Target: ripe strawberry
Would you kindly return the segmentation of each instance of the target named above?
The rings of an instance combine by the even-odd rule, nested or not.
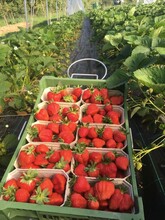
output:
[[[100,108],[98,112],[98,114],[105,116],[106,115],[106,111],[104,109]]]
[[[60,194],[56,192],[53,192],[52,194],[48,196],[49,202],[45,202],[45,204],[50,205],[61,206],[63,204],[64,200],[63,196]]]
[[[63,157],[65,161],[67,161],[69,164],[71,162],[73,154],[72,156],[72,150],[68,147],[64,145],[65,146],[61,145],[61,148],[63,148],[59,151],[61,159]]]
[[[87,206],[87,201],[81,194],[77,193],[72,193],[71,196],[70,201],[71,199],[71,207],[80,208],[86,208]]]
[[[35,154],[35,149],[34,145],[31,145],[27,147],[20,151],[18,158],[18,162],[19,166],[22,166],[33,163],[35,160],[35,156],[34,152]]]
[[[63,131],[59,133],[59,141],[69,144],[74,141],[75,137],[73,133],[70,131]]]
[[[76,122],[79,120],[79,114],[76,112],[71,112],[67,113],[67,118],[69,121]]]
[[[88,129],[89,131],[88,127],[84,126],[81,126],[78,131],[78,136],[82,138],[83,138],[87,137],[88,133]]]
[[[62,108],[62,116],[64,116],[65,117],[68,113],[70,111],[69,107],[66,107]]]
[[[93,117],[93,115],[98,113],[99,109],[99,107],[95,104],[89,104],[86,109],[86,114],[88,115],[92,115]]]
[[[78,144],[78,142],[74,148],[73,152],[73,156],[76,162],[81,163],[85,165],[88,163],[89,156],[89,152],[86,148],[86,147],[87,146],[82,143]]]
[[[99,201],[94,197],[92,196],[88,199],[87,206],[88,209],[97,210],[99,209]]]
[[[86,171],[88,176],[91,177],[95,177],[95,178],[99,177],[99,170],[95,163],[92,163],[88,164],[89,165],[85,168],[85,172]]]
[[[100,91],[101,97],[102,95],[103,100],[107,99],[109,97],[109,93],[107,88],[101,88]]]
[[[70,169],[71,168],[69,163],[67,162],[69,161],[65,161],[63,157],[56,163],[54,168],[57,169],[62,169],[66,172],[68,172]]]
[[[97,128],[95,127],[90,127],[88,131],[88,138],[92,138],[90,139],[97,138],[98,137]]]
[[[119,143],[116,143],[116,148],[122,149],[124,146],[125,145],[121,142],[117,142]]]
[[[62,116],[58,113],[56,114],[55,114],[49,117],[49,121],[57,122],[61,122],[62,120]]]
[[[51,122],[47,125],[47,129],[49,129],[55,134],[59,134],[60,126],[60,124],[52,122]]]
[[[74,170],[74,174],[78,176],[87,176],[87,174],[85,170],[85,165],[81,163],[77,165]]]
[[[22,169],[37,169],[41,167],[37,165],[36,165],[33,163],[29,164],[27,164],[19,167]]]
[[[92,94],[91,89],[87,88],[89,89],[84,90],[82,94],[82,100],[84,100],[84,101],[88,99],[89,99]]]
[[[94,138],[92,141],[92,143],[93,147],[98,148],[103,148],[105,144],[105,141],[103,139],[99,138]]]
[[[100,208],[98,209],[103,210],[108,210],[108,201],[110,200],[99,200],[99,206]]]
[[[17,181],[17,180],[13,178],[9,180],[8,180],[4,185],[2,189],[2,192],[1,192],[3,196],[3,199],[7,201],[15,201],[15,193],[18,188]]]
[[[87,161],[95,163],[96,164],[100,163],[102,160],[102,153],[98,152],[91,152],[89,155],[89,160]]]
[[[69,89],[67,88],[59,88],[59,91],[63,99],[64,95],[65,96],[69,95],[70,93]]]
[[[86,138],[79,138],[77,142],[77,143],[81,143],[85,145],[86,145],[86,147],[90,145],[91,141],[90,139]]]
[[[126,133],[125,135],[124,131],[120,130],[115,130],[113,133],[113,137],[116,142],[124,142],[126,139]]]
[[[108,127],[105,127],[102,133],[102,136],[101,136],[103,140],[107,141],[108,140],[113,138],[113,132],[112,128]]]
[[[116,143],[114,139],[108,139],[110,140],[106,141],[105,146],[106,144],[106,148],[116,148]]]
[[[70,129],[68,125],[69,124],[63,123],[61,124],[60,125],[60,132],[68,132],[69,131],[70,133]]]
[[[107,103],[106,105],[105,103],[104,110],[107,112],[109,112],[113,110],[113,106],[109,103]]]
[[[117,168],[125,171],[128,169],[129,164],[129,160],[126,156],[122,155],[121,155],[117,157],[115,161]]]
[[[9,180],[4,184],[3,188],[6,188],[7,190],[7,188],[12,186],[13,188],[17,189],[18,188],[17,181],[15,178],[13,178]]]
[[[111,96],[110,99],[112,105],[121,105],[123,103],[124,99],[122,95],[118,95],[120,96]]]
[[[134,202],[132,198],[129,194],[125,193],[124,195],[123,193],[123,197],[120,203],[119,210],[121,212],[131,212],[132,207],[133,209]]]
[[[112,124],[120,124],[119,114],[115,111],[109,111],[106,115],[111,121]]]
[[[87,180],[84,176],[77,176],[76,179],[75,184],[74,182],[73,188],[74,192],[81,193],[83,193],[89,190],[90,189],[90,185]]]
[[[113,162],[109,162],[111,163],[107,163],[103,164],[103,168],[101,172],[100,173],[101,176],[111,178],[116,178],[117,172],[117,167],[115,163]]]
[[[36,185],[36,183],[35,178],[36,178],[38,173],[34,170],[28,170],[28,171],[24,173],[18,178],[17,183],[18,187],[24,189],[28,190],[27,191],[31,193],[34,189]]]
[[[50,121],[49,120],[49,115],[46,109],[39,109],[35,114],[34,116],[36,120]]]
[[[117,211],[119,209],[121,201],[122,201],[123,197],[123,192],[122,194],[120,189],[115,189],[114,193],[111,197],[109,201],[109,210],[113,211]]]
[[[47,111],[49,116],[52,116],[59,113],[60,109],[60,105],[59,104],[54,102],[51,102],[47,104]]]
[[[43,144],[40,144],[36,146],[35,151],[37,154],[43,153],[47,154],[45,153],[49,152],[49,149],[47,145]]]
[[[53,101],[60,102],[61,98],[62,98],[61,93],[55,93],[51,91],[50,90],[47,94],[47,100],[49,101]]]
[[[21,188],[17,190],[15,194],[15,200],[18,202],[26,202],[24,203],[28,202],[29,198],[30,200],[30,194],[28,190]]]
[[[48,161],[51,163],[55,163],[59,161],[60,159],[60,153],[61,152],[52,150],[48,152],[50,153],[47,154]]]
[[[93,119],[91,115],[85,115],[81,117],[83,118],[80,120],[84,123],[93,123]]]
[[[103,118],[104,116],[99,114],[95,114],[93,117],[94,124],[95,123],[103,123]]]
[[[76,122],[72,122],[70,120],[67,124],[71,132],[74,133],[76,131],[77,127],[77,123]]]
[[[105,200],[110,199],[113,194],[115,190],[115,186],[113,182],[105,180],[101,180],[101,181],[95,183],[94,188],[94,193],[95,197],[99,200]]]
[[[62,195],[63,194],[64,194],[66,187],[66,183],[67,181],[65,176],[59,173],[55,174],[52,178],[53,188],[55,191],[56,192]]]
[[[39,137],[42,142],[52,142],[53,137],[53,133],[52,130],[45,128],[46,129],[42,129],[39,134]]]
[[[80,97],[82,94],[82,88],[81,87],[77,87],[73,89],[72,94],[74,94],[77,98],[81,98]]]
[[[35,136],[43,129],[46,128],[46,125],[42,124],[34,124],[31,128],[31,129],[30,133],[34,134],[31,136]],[[34,135],[35,133],[36,135]]]
[[[91,95],[90,100],[91,103],[100,104],[102,104],[103,99],[100,92],[98,91],[99,92],[95,92]]]
[[[77,102],[78,99],[77,96],[76,96],[73,94],[70,94],[63,96],[63,101],[66,102],[73,103]]]
[[[94,196],[94,190],[92,186],[91,187],[88,191],[87,190],[84,194],[84,196],[87,200],[92,196]]]
[[[52,195],[53,191],[53,186],[54,188],[52,181],[49,179],[51,178],[45,177],[42,181],[39,186],[42,192],[45,188],[46,189],[48,190],[48,194],[51,195]]]
[[[42,154],[38,154],[35,159],[34,164],[39,166],[42,167],[46,167],[49,163],[49,162],[46,158],[46,154],[44,153],[40,153]]]
[[[115,153],[114,153],[111,151],[107,152],[104,154],[104,160],[107,161],[112,162],[110,161],[115,161],[116,158]]]

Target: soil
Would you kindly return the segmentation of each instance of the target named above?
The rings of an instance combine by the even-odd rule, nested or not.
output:
[[[22,22],[15,24],[11,25],[7,25],[7,26],[0,27],[0,36],[2,36],[8,33],[14,32],[18,32],[19,31],[19,27],[26,28],[26,22]]]

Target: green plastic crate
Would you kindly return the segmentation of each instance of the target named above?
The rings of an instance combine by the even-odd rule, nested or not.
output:
[[[34,204],[26,203],[12,202],[0,200],[0,219],[5,220],[76,220],[80,219],[99,220],[103,219],[104,220],[144,220],[144,215],[142,199],[138,194],[136,179],[132,158],[132,141],[129,126],[128,116],[126,111],[127,107],[126,99],[127,89],[125,88],[124,96],[125,96],[124,108],[125,110],[125,125],[127,132],[127,141],[128,145],[127,150],[130,160],[130,166],[131,176],[129,177],[129,181],[131,184],[134,197],[135,205],[135,209],[133,213],[126,213],[112,212],[83,209],[68,207],[63,206],[63,207],[43,205]],[[57,78],[49,76],[44,76],[40,81],[40,89],[36,103],[34,107],[35,109],[40,102],[40,98],[45,88],[55,86],[59,83],[63,85],[76,85],[91,86],[89,85],[97,86],[106,85],[106,80],[101,80],[79,79],[61,78]],[[3,185],[9,172],[11,172],[14,168],[14,163],[21,147],[27,143],[26,140],[27,129],[29,128],[34,121],[33,114],[31,116],[26,127],[19,143],[7,168],[5,173],[1,181],[1,185]]]

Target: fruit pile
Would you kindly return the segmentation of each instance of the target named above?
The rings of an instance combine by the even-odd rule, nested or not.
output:
[[[128,177],[129,173],[128,171],[129,165],[129,161],[128,157],[123,153],[125,152],[117,151],[108,151],[104,152],[100,151],[93,151],[86,148],[82,145],[77,144],[73,151],[74,162],[73,167],[73,173],[78,176],[83,176],[95,178],[105,177],[110,178],[124,178]]]
[[[72,152],[68,145],[63,144],[57,147],[55,147],[49,146],[45,144],[41,144],[35,145],[30,143],[22,147],[16,160],[15,165],[16,168],[27,169],[40,169],[44,168],[49,169],[62,169],[66,172],[70,171],[71,168]]]
[[[75,122],[61,123],[50,122],[48,123],[43,123],[36,121],[38,122],[34,123],[28,131],[27,137],[28,142],[58,142],[70,144],[74,141],[75,141],[76,135],[77,125]]]
[[[40,176],[39,173],[35,170],[29,170],[24,172],[20,171],[17,171],[17,178],[13,177],[12,177],[8,180],[6,182],[3,186],[2,193],[3,199],[7,201],[13,201],[26,203],[30,203],[43,204],[61,206],[64,204],[66,195],[66,191],[68,179],[66,174],[62,172],[55,172],[51,175],[49,177],[45,177],[45,175],[42,175],[42,171],[40,171]]]
[[[108,126],[98,126],[90,125],[92,126],[85,125],[81,125],[78,130],[78,134],[77,143],[82,143],[86,145],[87,147],[100,148],[117,148],[122,149],[125,147],[126,135],[124,128],[120,128],[116,129]]]
[[[80,106],[76,105],[78,104],[73,104],[63,105],[56,102],[52,102],[52,101],[50,102],[44,102],[39,104],[39,109],[35,112],[34,116],[36,120],[48,121],[59,122],[68,122],[70,121],[74,122],[78,122],[80,115]]]
[[[83,176],[78,176],[73,184],[72,190],[70,198],[71,204],[72,207],[79,208],[86,208],[96,210],[114,211],[117,212],[131,212],[134,205],[134,202],[130,194],[130,192],[122,190],[123,186],[115,184],[116,183],[108,180],[93,181],[95,182],[89,181]]]

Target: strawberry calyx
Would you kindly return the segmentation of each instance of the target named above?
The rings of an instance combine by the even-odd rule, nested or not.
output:
[[[96,170],[97,168],[96,164],[97,165],[95,162],[91,161],[89,165],[88,163],[88,165],[85,169],[86,172],[91,172]]]
[[[33,145],[32,145],[28,146],[28,147],[23,149],[22,151],[27,152],[25,153],[29,155],[30,154],[34,154],[35,150],[35,146]]]
[[[66,103],[67,102],[74,102],[73,96],[70,94],[66,95],[63,97],[63,99]]]
[[[77,154],[81,154],[85,151],[86,147],[86,146],[87,145],[82,142],[78,143],[77,143],[74,148],[73,151],[73,153]]]
[[[59,169],[63,169],[68,162],[65,160],[64,161],[64,157],[60,157],[62,158],[55,164],[54,168]]]
[[[38,174],[39,173],[35,170],[28,170],[25,174],[25,171],[20,178],[21,178],[21,182],[24,183],[30,184],[33,180],[34,181]]]
[[[15,193],[17,189],[17,188],[11,185],[11,186],[6,187],[8,188],[3,187],[2,190],[2,194],[4,197],[5,198],[9,201],[15,201]]]
[[[49,194],[49,190],[47,188],[43,190],[42,191],[39,185],[35,191],[35,194],[30,197],[31,200],[36,200],[34,201],[38,204],[43,204],[49,202],[49,197],[48,199]]]

